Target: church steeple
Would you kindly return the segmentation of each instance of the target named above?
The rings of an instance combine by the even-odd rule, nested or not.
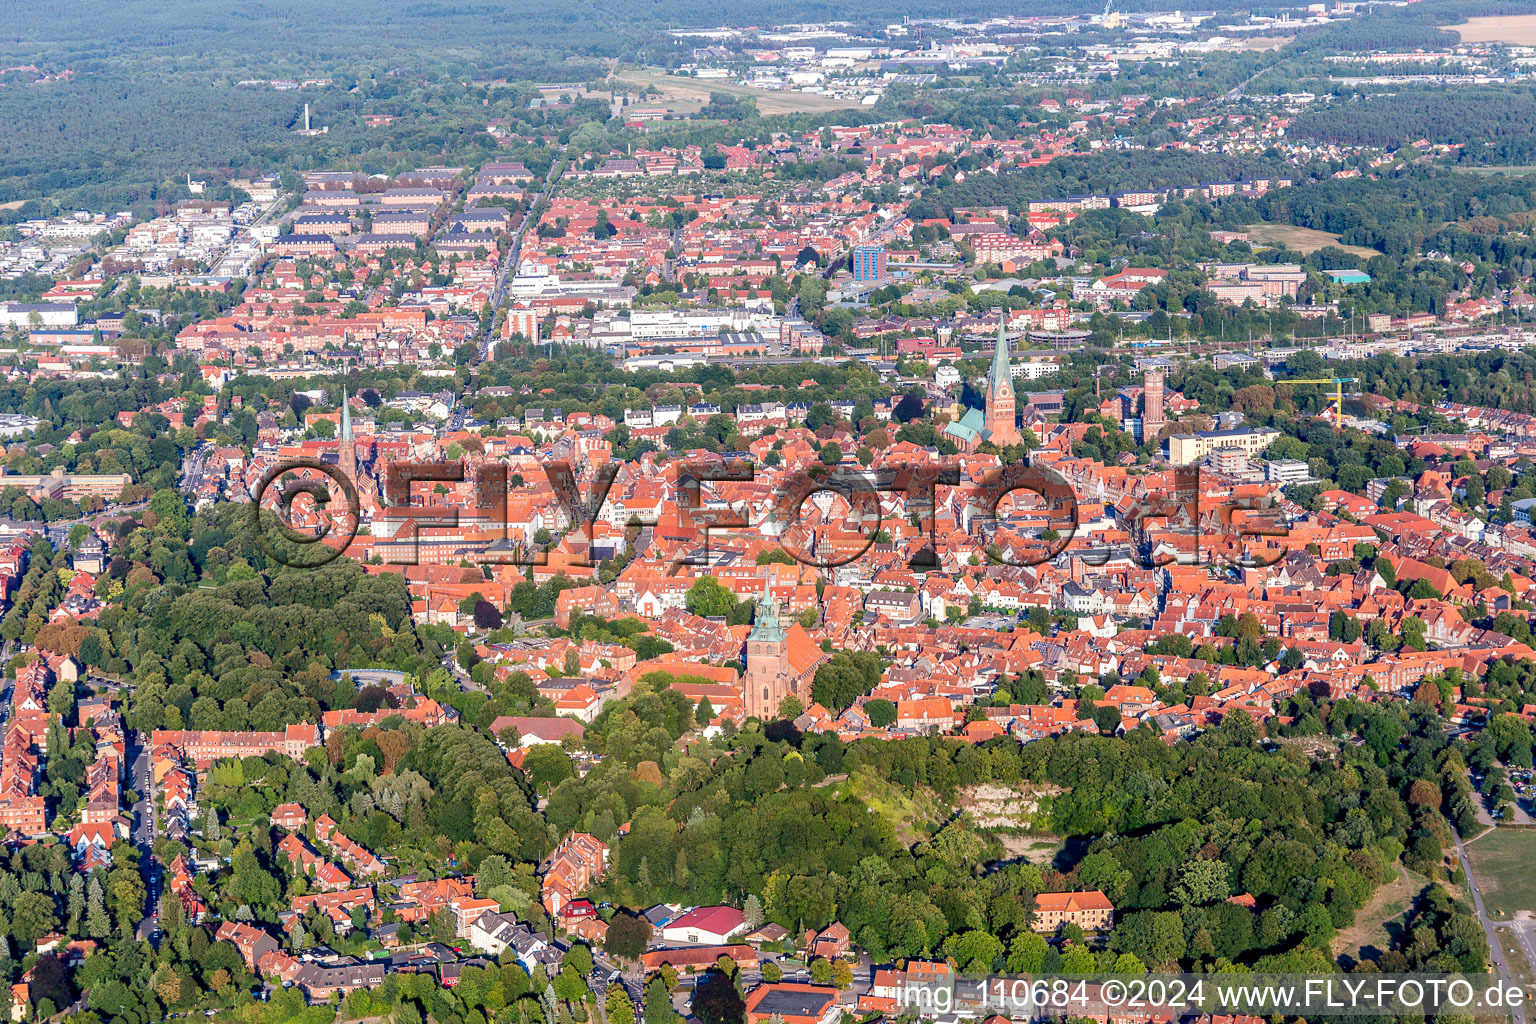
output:
[[[763,595],[756,605],[753,628],[749,636],[749,640],[782,643],[785,637],[785,633],[779,618],[777,603],[769,595],[768,589],[765,585]]]
[[[984,438],[1001,448],[1022,443],[1015,421],[1016,400],[1013,388],[1007,334],[1007,311],[1002,309],[994,353],[987,384],[984,420]]]
[[[338,465],[347,478],[355,482],[358,478],[356,447],[353,435],[350,413],[349,397],[344,387],[340,419],[340,434],[338,444]]]
[[[1011,381],[1011,368],[1010,355],[1006,331],[1006,311],[1001,311],[1000,316],[999,328],[989,375],[989,391],[995,388],[999,382]]]

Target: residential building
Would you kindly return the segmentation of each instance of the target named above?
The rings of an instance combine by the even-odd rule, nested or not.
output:
[[[838,990],[832,987],[797,983],[780,982],[773,984],[761,984],[746,995],[746,1017],[748,1024],[760,1024],[772,1020],[781,1020],[786,1024],[835,1024],[841,1017],[841,1010],[838,1004]]]
[[[1075,925],[1086,931],[1098,931],[1109,927],[1113,921],[1114,907],[1107,897],[1097,890],[1061,893],[1042,893],[1037,895],[1032,927],[1036,932],[1053,932],[1065,923]]]

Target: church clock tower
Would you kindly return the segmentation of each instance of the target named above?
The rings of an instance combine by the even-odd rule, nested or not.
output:
[[[1016,400],[1011,375],[1011,368],[1006,330],[1006,311],[1002,312],[1000,319],[997,341],[989,374],[985,400],[984,437],[999,447],[1022,444],[1022,439],[1016,425]]]
[[[780,621],[777,606],[765,589],[764,595],[757,605],[754,624],[746,644],[746,670],[744,678],[744,707],[747,715],[768,721],[776,716],[780,703],[793,692],[789,664],[787,634]]]

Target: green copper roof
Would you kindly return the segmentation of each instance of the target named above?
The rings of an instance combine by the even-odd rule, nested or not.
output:
[[[349,407],[349,396],[344,387],[340,421],[340,441],[348,442],[353,440],[352,428]]]
[[[781,642],[785,639],[785,632],[780,621],[776,602],[769,596],[765,587],[765,592],[756,605],[753,628],[749,640]]]
[[[1010,382],[1010,361],[1009,350],[1006,332],[1006,316],[1000,317],[999,330],[989,376],[989,388],[994,388],[1003,382]]]

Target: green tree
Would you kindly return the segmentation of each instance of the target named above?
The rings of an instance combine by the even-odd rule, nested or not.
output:
[[[1036,974],[1041,972],[1049,946],[1045,938],[1037,933],[1025,931],[1016,935],[1010,944],[1005,969],[1012,974]]]
[[[610,921],[605,940],[605,948],[613,956],[631,960],[638,959],[645,950],[653,932],[650,923],[642,917],[624,912],[618,912]]]
[[[104,893],[99,873],[93,872],[87,888],[87,906],[85,918],[85,934],[90,938],[105,939],[110,931],[110,922],[106,910]]]
[[[547,792],[565,780],[574,777],[575,771],[571,758],[559,745],[551,743],[538,743],[527,749],[522,767],[530,782],[540,792]]]
[[[645,987],[644,1009],[644,1018],[647,1024],[675,1024],[680,1019],[672,1004],[669,989],[661,974],[651,976]]]
[[[728,617],[737,604],[734,594],[711,576],[701,576],[688,590],[685,600],[687,610],[694,614],[706,617]]]
[[[38,939],[54,930],[56,923],[55,903],[52,897],[40,892],[22,892],[12,904],[10,934],[23,951],[34,948]]]
[[[742,1024],[745,1019],[745,1002],[732,981],[726,974],[711,968],[696,985],[692,1001],[693,1012],[703,1024]]]
[[[835,712],[841,712],[879,684],[884,665],[879,656],[868,652],[838,651],[818,668],[812,685],[811,700]]]
[[[895,723],[897,715],[897,709],[895,704],[888,700],[882,698],[869,700],[863,706],[865,714],[869,717],[870,724],[878,728],[886,728]]]
[[[1146,967],[1139,958],[1130,953],[1123,953],[1115,961],[1110,973],[1117,975],[1138,975],[1146,973]]]
[[[1064,974],[1091,974],[1095,969],[1095,960],[1092,952],[1087,946],[1079,944],[1072,944],[1065,949],[1061,956],[1061,969]]]
[[[178,537],[185,536],[188,518],[185,500],[178,491],[167,488],[155,492],[149,503],[149,511],[154,513],[156,520],[156,530],[169,535]]]
[[[944,946],[945,954],[954,960],[962,972],[987,973],[993,970],[995,961],[1003,954],[1002,942],[986,931],[974,929],[949,937]]]
[[[593,955],[590,947],[583,943],[578,942],[571,946],[562,958],[562,967],[570,965],[580,976],[585,977],[593,971]]]
[[[1202,860],[1188,861],[1180,871],[1178,883],[1174,887],[1171,894],[1176,901],[1185,906],[1200,906],[1226,899],[1230,894],[1230,872],[1228,866],[1223,860]]]
[[[608,1024],[635,1024],[636,1018],[633,1004],[622,985],[614,982],[607,990],[604,1009]]]

